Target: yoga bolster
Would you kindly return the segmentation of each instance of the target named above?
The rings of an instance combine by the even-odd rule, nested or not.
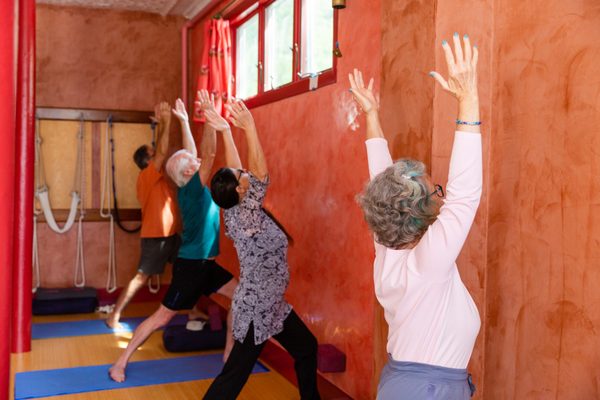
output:
[[[54,289],[39,288],[36,292],[33,299],[32,310],[33,315],[52,315],[65,314],[88,313],[92,313],[98,305],[97,294],[95,288],[83,287],[85,288],[58,288]]]
[[[163,334],[163,343],[166,350],[170,352],[177,352],[198,351],[218,349],[224,348],[226,339],[226,329],[224,324],[222,330],[210,330],[208,323],[201,331],[194,331],[188,330],[185,325],[172,325],[165,328]]]

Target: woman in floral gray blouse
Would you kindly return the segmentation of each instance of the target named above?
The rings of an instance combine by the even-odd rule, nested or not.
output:
[[[228,105],[232,123],[245,132],[248,145],[248,155],[249,171],[244,170],[234,143],[228,122],[211,108],[205,112],[206,122],[223,134],[225,155],[227,167],[219,170],[211,180],[211,192],[215,203],[225,210],[224,215],[227,236],[233,240],[240,263],[240,278],[232,303],[234,345],[221,373],[212,383],[203,399],[235,399],[244,385],[267,339],[273,337],[295,358],[295,366],[301,399],[320,399],[316,384],[317,340],[283,297],[289,282],[287,255],[288,240],[285,234],[261,206],[269,183],[267,165],[252,116],[242,101]]]

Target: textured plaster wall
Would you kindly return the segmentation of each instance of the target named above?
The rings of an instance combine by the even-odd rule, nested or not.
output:
[[[382,1],[382,107],[399,106],[394,110],[383,110],[385,130],[396,156],[403,155],[420,158],[430,163],[433,179],[445,184],[456,108],[451,99],[437,87],[431,100],[432,84],[418,74],[434,68],[446,74],[440,43],[443,38],[449,39],[454,31],[467,32],[480,48],[479,81],[484,143],[484,193],[475,223],[458,261],[460,273],[478,306],[483,324],[469,367],[479,388],[476,397],[484,399],[600,399],[598,372],[600,312],[600,294],[596,289],[600,276],[597,271],[600,251],[600,211],[597,198],[599,172],[600,73],[600,6],[588,0],[519,2],[511,0]],[[419,115],[425,115],[425,119],[415,122]]]
[[[600,20],[600,3],[585,0],[520,2],[507,0],[495,0],[494,5],[494,26],[493,111],[491,143],[491,169],[487,274],[487,332],[485,346],[485,399],[535,399],[588,400],[600,398],[600,376],[598,372],[600,356],[600,227],[600,202],[597,194],[600,189]]]
[[[37,49],[36,77],[37,106],[131,110],[150,110],[158,100],[163,99],[173,102],[179,94],[181,78],[181,52],[179,28],[184,23],[181,17],[163,17],[150,13],[38,5],[36,41]]]

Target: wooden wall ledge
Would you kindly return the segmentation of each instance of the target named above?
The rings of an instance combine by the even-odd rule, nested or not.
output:
[[[141,221],[141,209],[119,209],[119,217],[121,221]],[[108,219],[101,217],[100,210],[96,208],[97,209],[85,209],[85,215],[84,222],[91,222],[108,221]],[[69,213],[69,209],[54,209],[53,211],[54,217],[57,222],[64,222],[67,220]],[[46,222],[43,213],[38,216],[38,222]],[[112,210],[113,216],[114,214],[114,210]]]
[[[81,118],[87,122],[105,122],[110,115],[114,123],[144,123],[151,124],[150,116],[154,116],[154,112],[144,111],[103,110],[95,109],[77,109],[63,108],[41,107],[36,107],[36,118],[43,120],[58,120],[77,121]]]

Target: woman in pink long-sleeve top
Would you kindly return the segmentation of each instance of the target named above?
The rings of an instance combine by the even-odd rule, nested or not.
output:
[[[381,375],[377,400],[400,399],[420,400],[430,399],[461,400],[470,398],[474,389],[466,370],[480,326],[479,312],[461,279],[455,262],[467,237],[478,207],[482,188],[482,157],[476,70],[478,54],[476,46],[472,48],[467,34],[463,37],[464,53],[459,36],[454,33],[454,53],[446,41],[442,41],[449,72],[448,81],[434,71],[430,75],[459,101],[457,126],[450,164],[446,197],[442,205],[443,189],[438,185],[433,185],[422,162],[404,159],[393,163],[380,125],[376,101],[372,91],[373,80],[365,87],[361,73],[357,70],[350,76],[351,92],[367,116],[367,150],[371,180],[359,198],[367,223],[374,234],[376,253],[374,265],[374,279],[376,295],[384,310],[389,329],[387,348],[389,360]]]

